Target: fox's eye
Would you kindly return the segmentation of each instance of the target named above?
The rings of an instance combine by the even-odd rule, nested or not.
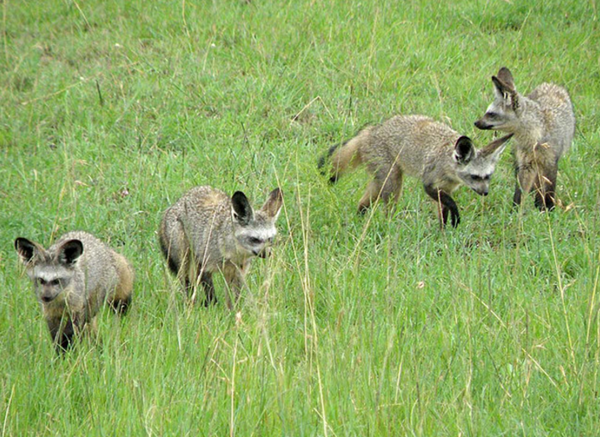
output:
[[[47,281],[46,280],[42,278],[38,278],[39,284],[42,285],[46,285],[47,283]]]
[[[493,119],[497,118],[498,116],[498,114],[494,112],[490,112],[486,114],[487,117]]]
[[[249,240],[250,243],[254,245],[262,244],[263,242],[260,238],[252,237],[250,237]]]
[[[480,176],[476,175],[473,175],[471,176],[472,180],[477,181],[478,181],[482,179]]]
[[[58,286],[60,282],[60,280],[59,279],[55,279],[51,281],[50,280],[50,285],[54,286]]]

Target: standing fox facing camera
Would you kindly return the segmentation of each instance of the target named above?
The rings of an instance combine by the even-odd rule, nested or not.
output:
[[[226,294],[229,308],[234,307],[229,293],[233,292],[236,303],[251,259],[256,256],[266,258],[270,252],[270,245],[277,232],[275,226],[283,201],[282,191],[278,188],[270,193],[267,200],[260,210],[254,211],[245,194],[239,191],[230,198],[226,193],[208,186],[199,186],[190,190],[166,211],[162,220],[159,231],[159,237],[161,248],[170,269],[179,279],[191,296],[196,285],[202,284],[206,295],[205,304],[215,303],[216,299],[212,276],[217,270],[223,274],[229,288]]]
[[[514,152],[517,181],[513,201],[516,206],[521,204],[523,191],[527,194],[535,190],[535,205],[539,210],[553,209],[556,201],[555,195],[558,161],[571,145],[575,129],[575,118],[570,97],[565,89],[555,84],[543,83],[525,97],[517,92],[512,74],[508,68],[504,67],[492,79],[494,86],[495,100],[488,108],[484,116],[474,123],[480,129],[492,129],[514,134]]]
[[[498,160],[510,135],[494,141],[481,150],[476,150],[470,138],[462,136],[446,125],[423,115],[410,115],[408,116],[396,116],[377,126],[367,127],[340,147],[334,146],[328,151],[331,162],[330,182],[334,182],[346,171],[364,163],[373,178],[359,204],[358,209],[361,214],[381,197],[388,206],[391,202],[397,202],[400,194],[404,174],[421,179],[426,193],[438,203],[441,223],[445,225],[450,215],[452,225],[457,226],[460,221],[458,208],[451,195],[460,185],[466,185],[480,195],[487,195],[491,178]],[[318,162],[321,169],[325,164],[325,156]]]
[[[95,317],[101,305],[107,302],[118,312],[124,313],[130,304],[133,284],[133,269],[127,260],[91,234],[78,231],[65,234],[47,250],[40,245],[24,238],[16,238],[15,247],[21,261],[25,265],[27,274],[33,282],[35,291],[42,308],[51,335],[58,352],[66,350],[71,344],[74,337],[86,329],[95,330]]]

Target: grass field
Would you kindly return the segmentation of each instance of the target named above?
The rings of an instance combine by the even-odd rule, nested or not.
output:
[[[599,319],[600,163],[600,30],[596,0],[360,2],[324,0],[267,1],[15,1],[3,0],[0,51],[0,281],[0,435],[355,436],[594,436],[600,428],[600,323]],[[513,70],[518,88],[525,93],[545,80],[565,85],[571,93],[578,122],[573,148],[561,161],[557,189],[563,207],[548,215],[537,212],[530,197],[519,212],[510,207],[514,182],[509,152],[501,158],[487,199],[462,187],[455,195],[463,219],[459,228],[440,231],[434,209],[417,180],[407,179],[396,215],[388,218],[379,207],[364,218],[354,213],[368,176],[361,170],[330,187],[315,167],[318,156],[368,123],[377,123],[397,113],[422,113],[444,121],[482,146],[494,137],[472,126],[493,98],[490,76],[505,64]],[[255,261],[236,316],[225,307],[223,279],[216,282],[219,304],[208,309],[187,304],[160,255],[156,233],[162,212],[190,187],[207,183],[231,193],[241,189],[258,205],[276,185],[286,194],[273,258]],[[135,301],[129,314],[121,319],[106,311],[99,317],[100,346],[84,342],[60,360],[56,357],[40,309],[12,246],[20,235],[47,244],[73,228],[91,231],[127,256],[136,267]]]

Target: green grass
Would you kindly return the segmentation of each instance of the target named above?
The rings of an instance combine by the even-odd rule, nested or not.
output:
[[[2,1],[0,56],[0,253],[0,401],[1,435],[241,435],[597,436],[600,407],[599,237],[600,231],[599,147],[600,35],[596,0],[500,1],[343,2],[334,0],[173,2],[48,0],[41,2]],[[455,194],[463,219],[459,228],[440,231],[434,210],[417,180],[407,180],[396,215],[389,218],[378,209],[363,219],[354,212],[368,178],[362,170],[330,187],[316,170],[316,158],[331,145],[351,136],[361,127],[401,112],[427,114],[446,122],[481,146],[493,136],[472,126],[493,98],[490,77],[502,64],[511,67],[520,90],[526,92],[545,80],[564,84],[572,95],[579,125],[572,150],[561,160],[557,191],[565,208],[540,215],[529,198],[519,214],[509,207],[514,182],[509,153],[502,157],[486,200],[463,188]],[[225,309],[222,279],[216,283],[220,304],[208,309],[188,305],[160,255],[156,234],[161,213],[185,191],[197,184],[209,184],[230,192],[241,189],[258,205],[276,185],[285,191],[285,208],[278,222],[279,235],[273,258],[254,262],[237,316]],[[106,311],[99,316],[100,346],[83,343],[62,359],[56,358],[39,308],[13,249],[13,240],[20,235],[47,244],[73,228],[92,232],[126,255],[136,267],[135,301],[130,313],[121,319]]]

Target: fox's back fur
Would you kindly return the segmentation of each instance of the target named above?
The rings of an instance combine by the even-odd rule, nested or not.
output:
[[[120,312],[126,311],[131,301],[134,275],[131,265],[125,257],[119,254],[93,235],[82,231],[73,231],[65,234],[47,250],[36,243],[32,243],[25,239],[17,239],[16,248],[25,266],[28,275],[32,280],[42,307],[43,313],[53,338],[59,348],[64,349],[71,343],[72,336],[84,330],[88,324],[95,330],[94,319],[101,306],[106,302]],[[81,242],[84,251],[74,260],[68,260],[69,254],[65,254],[65,245],[74,241]],[[57,287],[54,291],[47,288],[55,281]],[[51,299],[43,294],[47,292],[52,293]],[[46,284],[46,290],[42,284]]]
[[[575,131],[575,117],[572,102],[567,90],[553,83],[543,83],[526,96],[533,104],[523,112],[522,129],[515,129],[515,148],[524,147],[527,142],[534,139],[542,143],[547,143],[560,158],[571,146]],[[542,125],[541,132],[536,131]]]
[[[78,262],[74,278],[74,289],[77,295],[84,294],[87,301],[89,317],[94,317],[103,303],[108,303],[116,309],[120,305],[125,309],[130,304],[134,277],[133,268],[127,259],[90,233],[79,231],[65,233],[47,252],[54,254],[63,242],[74,239],[79,240],[83,243],[84,250]]]
[[[439,173],[452,164],[452,152],[455,143],[461,135],[446,125],[438,122],[429,117],[420,115],[396,116],[377,126],[370,126],[359,132],[356,136],[345,143],[343,147],[335,149],[332,154],[331,160],[336,177],[359,164],[365,164],[371,173],[376,174],[388,170],[391,163],[404,173],[410,176],[425,179],[435,179]],[[427,168],[431,168],[434,163],[433,167],[440,170],[436,173],[424,175]],[[461,181],[455,180],[447,182],[454,189],[454,182],[457,186]]]
[[[159,238],[162,250],[169,263],[169,267],[174,274],[178,274],[180,270],[189,271],[192,254],[205,271],[211,272],[216,270],[229,253],[235,253],[235,245],[230,214],[231,205],[230,198],[226,193],[207,186],[200,186],[191,189],[165,212],[159,232]]]

